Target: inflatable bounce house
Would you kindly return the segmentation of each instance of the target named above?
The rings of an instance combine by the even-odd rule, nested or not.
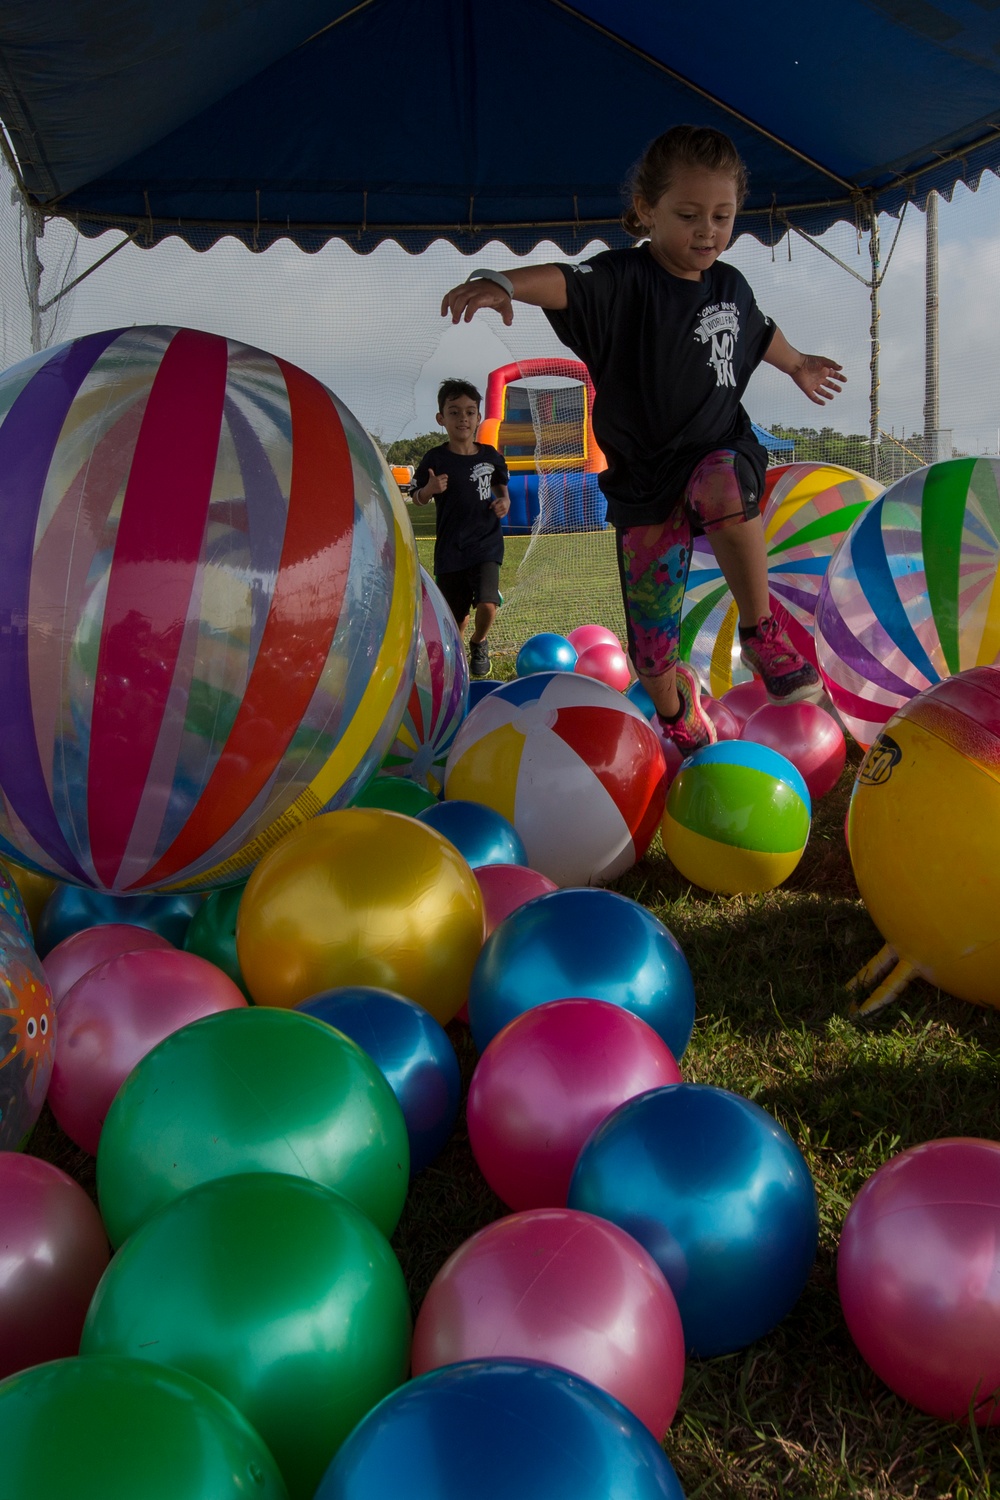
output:
[[[528,534],[536,523],[543,532],[572,532],[604,529],[606,522],[606,503],[598,485],[598,475],[607,463],[594,437],[591,420],[594,386],[583,363],[565,358],[537,358],[511,363],[492,371],[488,378],[484,416],[477,439],[495,446],[503,455],[509,468],[511,507],[503,526],[509,534]],[[523,382],[546,377],[549,385],[530,388]]]
[[[505,458],[510,474],[511,508],[503,523],[504,531],[513,535],[529,534],[536,525],[541,532],[571,532],[601,530],[606,526],[606,503],[597,478],[607,463],[594,435],[591,418],[594,388],[585,364],[571,359],[548,357],[513,362],[492,371],[488,377],[484,416],[476,437],[498,449]],[[753,423],[755,436],[768,450],[770,462],[787,462],[794,458],[794,442],[776,437]],[[542,377],[550,382],[543,388],[522,383]]]

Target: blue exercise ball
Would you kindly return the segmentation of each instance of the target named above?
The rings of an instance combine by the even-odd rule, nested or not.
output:
[[[643,1244],[659,1264],[675,1294],[689,1351],[707,1358],[741,1349],[769,1331],[790,1312],[806,1284],[817,1249],[818,1219],[815,1189],[806,1163],[794,1141],[770,1114],[744,1097],[712,1086],[682,1083],[647,1092],[616,1109],[590,1136],[579,1156],[571,1182],[567,1206],[611,1220]]]
[[[410,1141],[410,1178],[433,1161],[450,1138],[457,1117],[461,1093],[460,1069],[454,1047],[439,1022],[418,1004],[392,991],[369,986],[347,986],[328,989],[299,1003],[295,1008],[327,1023],[355,1042],[381,1070],[400,1105]]]
[[[315,1500],[465,1500],[474,1493],[476,1500],[636,1500],[685,1500],[669,1460],[643,1423],[616,1400],[582,1378],[540,1362],[499,1360],[470,1361],[440,1368],[410,1381],[388,1396],[363,1419],[337,1453],[316,1492]]]
[[[528,866],[530,862],[523,841],[511,822],[493,809],[471,800],[456,799],[435,804],[417,814],[418,820],[429,825],[451,842],[473,868],[490,865],[509,864]]]
[[[131,896],[115,895],[93,889],[62,884],[55,889],[43,908],[36,925],[36,948],[42,958],[62,940],[86,928],[109,924],[129,924],[152,930],[178,947],[182,946],[191,920],[203,902],[200,893],[146,894]]]
[[[573,672],[579,655],[566,637],[552,632],[542,632],[529,637],[520,648],[516,660],[515,670],[518,678],[541,672],[562,671]]]
[[[651,721],[656,712],[655,705],[641,679],[637,679],[627,690],[625,696]]]
[[[672,933],[642,905],[620,894],[597,888],[567,888],[543,895],[522,906],[500,923],[486,942],[473,972],[468,1001],[470,1024],[476,1046],[481,1052],[506,1024],[525,1011],[552,1000],[577,997],[607,1000],[639,1016],[658,1033],[678,1061],[686,1049],[693,1029],[695,1006],[693,982],[687,960]]]

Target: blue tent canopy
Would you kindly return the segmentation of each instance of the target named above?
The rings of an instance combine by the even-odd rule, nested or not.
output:
[[[793,454],[795,447],[794,440],[778,437],[752,422],[753,435],[766,448],[769,453],[780,454]]]
[[[874,205],[889,212],[1000,167],[1000,9],[994,0],[838,0],[823,6],[795,0],[713,0],[711,7],[650,0],[305,0],[5,0],[0,17],[0,112],[23,183],[39,208],[72,218],[87,235],[118,225],[145,244],[178,233],[199,249],[230,233],[259,250],[284,235],[313,251],[335,235],[363,252],[389,237],[415,253],[442,236],[469,253],[496,237],[518,250],[545,238],[572,252],[596,236],[618,244],[622,178],[647,141],[674,122],[711,123],[732,135],[752,171],[751,194],[739,228],[767,241],[781,236],[786,219],[815,234],[839,219],[864,219]]]

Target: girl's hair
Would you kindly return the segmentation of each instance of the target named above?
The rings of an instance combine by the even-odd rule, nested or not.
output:
[[[628,196],[622,222],[627,232],[639,239],[649,234],[636,213],[634,200],[637,196],[653,206],[668,188],[678,168],[697,167],[713,172],[731,174],[735,180],[737,209],[741,207],[748,191],[748,175],[746,167],[729,137],[713,128],[683,125],[671,128],[653,141],[630,174],[626,187]]]

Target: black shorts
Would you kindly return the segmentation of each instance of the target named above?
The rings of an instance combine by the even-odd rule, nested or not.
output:
[[[501,602],[499,583],[500,564],[495,561],[484,561],[460,570],[435,575],[435,581],[457,620],[465,620],[473,606],[483,603],[492,603],[498,606]]]

